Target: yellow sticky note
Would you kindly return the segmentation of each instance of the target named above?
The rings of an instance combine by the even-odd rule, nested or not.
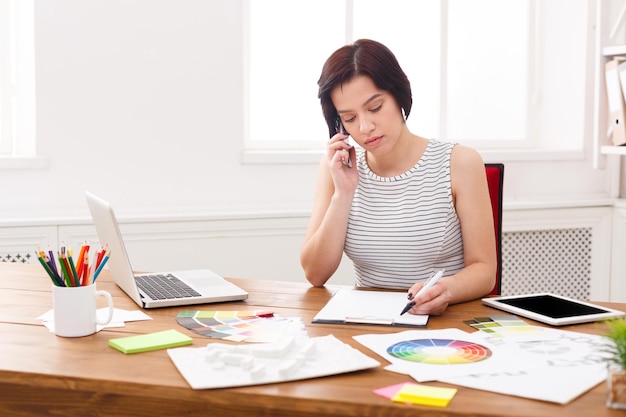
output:
[[[114,339],[109,339],[109,346],[110,346],[126,354],[130,354],[150,351],[160,349],[164,349],[192,344],[193,339],[177,331],[177,330],[170,330],[153,333]]]
[[[434,387],[416,384],[405,384],[396,394],[392,399],[392,401],[397,402],[409,403],[423,405],[442,407],[446,407],[452,399],[456,393],[458,389],[450,388]]]

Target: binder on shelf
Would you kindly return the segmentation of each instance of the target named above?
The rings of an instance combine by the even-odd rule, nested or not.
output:
[[[623,111],[622,115],[624,116],[625,124],[626,122],[626,60],[622,58],[618,65],[618,69],[617,69],[621,87]],[[625,132],[626,130],[626,126],[622,125],[622,131]],[[626,132],[625,135],[626,137]],[[625,141],[626,143],[626,138]]]
[[[626,106],[624,99],[623,88],[624,84],[620,85],[620,74],[619,69],[626,63],[623,58],[614,58],[606,63],[605,68],[605,74],[607,94],[608,101],[609,125],[613,145],[619,146],[626,144]]]

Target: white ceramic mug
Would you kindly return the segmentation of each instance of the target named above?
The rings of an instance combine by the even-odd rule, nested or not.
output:
[[[54,331],[56,335],[66,337],[78,337],[90,335],[96,332],[98,325],[106,325],[112,320],[114,309],[111,295],[107,291],[97,290],[95,284],[87,286],[67,287],[53,286]],[[108,315],[106,320],[102,321],[98,320],[96,312],[96,301],[99,296],[103,296],[107,299],[108,307]]]

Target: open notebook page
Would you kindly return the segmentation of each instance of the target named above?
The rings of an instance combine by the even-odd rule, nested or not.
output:
[[[340,289],[317,314],[313,319],[313,323],[349,323],[372,324],[389,325],[413,327],[425,327],[428,321],[429,315],[415,315],[408,313],[399,315],[408,301],[406,292],[361,290],[357,289]]]

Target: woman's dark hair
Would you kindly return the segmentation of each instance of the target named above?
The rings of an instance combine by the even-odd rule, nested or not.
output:
[[[376,87],[392,94],[404,113],[404,117],[408,118],[412,105],[412,97],[410,83],[406,75],[401,68],[394,54],[384,45],[376,41],[365,39],[360,39],[335,51],[327,60],[324,65],[318,83],[319,89],[318,93],[324,117],[328,126],[330,136],[334,135],[337,131],[338,114],[330,96],[332,90],[337,86],[347,82],[359,75],[365,75],[372,79]]]

